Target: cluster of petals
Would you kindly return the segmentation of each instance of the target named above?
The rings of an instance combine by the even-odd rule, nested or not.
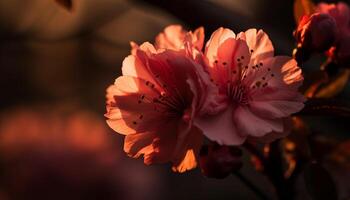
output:
[[[313,14],[309,16],[307,15],[303,16],[300,21],[297,29],[295,34],[300,45],[307,48],[308,50],[318,52],[326,52],[327,55],[341,64],[346,64],[342,62],[350,59],[350,9],[348,5],[342,2],[338,2],[340,3],[334,4],[320,3],[316,6]]]
[[[198,155],[205,137],[222,145],[240,145],[248,139],[268,142],[284,136],[289,132],[290,126],[289,121],[290,115],[302,109],[304,98],[298,91],[298,87],[302,84],[303,78],[301,71],[294,59],[284,56],[274,56],[274,50],[268,35],[261,30],[252,29],[235,35],[230,29],[220,28],[214,32],[204,48],[204,29],[200,28],[192,32],[188,32],[178,25],[167,26],[157,37],[154,45],[147,42],[140,45],[132,43],[131,55],[124,59],[122,67],[122,74],[107,90],[107,123],[112,129],[121,134],[125,135],[124,150],[129,156],[136,157],[143,155],[145,164],[162,163],[171,162],[173,171],[183,172],[195,168],[198,162]]]

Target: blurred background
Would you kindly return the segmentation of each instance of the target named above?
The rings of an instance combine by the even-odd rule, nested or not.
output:
[[[234,176],[221,180],[208,179],[202,176],[199,169],[183,174],[174,174],[168,165],[145,167],[141,159],[136,160],[127,157],[122,150],[123,137],[110,130],[105,124],[105,90],[121,72],[121,62],[130,52],[129,41],[140,43],[147,41],[153,42],[156,35],[170,24],[180,24],[190,30],[204,25],[207,39],[214,30],[221,26],[230,28],[237,33],[250,28],[263,28],[269,35],[276,49],[276,54],[291,55],[294,44],[292,33],[295,26],[293,14],[293,0],[120,0],[73,0],[69,10],[53,0],[0,0],[0,7],[0,200],[35,199],[114,199],[118,200],[165,199],[260,199]],[[272,199],[276,199],[272,187],[264,176],[255,171],[247,158],[242,173],[257,184],[260,189]],[[346,138],[346,121],[338,118],[336,123],[324,123],[324,127],[318,126],[319,130],[337,130],[336,138]],[[305,69],[305,74],[317,68],[321,58],[315,58]],[[297,197],[304,200],[309,198],[301,186]],[[324,118],[311,119],[310,123],[318,125]],[[345,173],[350,181],[349,170],[339,175],[344,178]],[[349,100],[349,93],[343,93],[339,95]],[[349,194],[349,187],[344,186],[345,196]]]

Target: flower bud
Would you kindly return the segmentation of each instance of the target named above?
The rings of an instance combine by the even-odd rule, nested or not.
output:
[[[298,45],[298,49],[301,49],[307,52],[304,54],[309,54],[313,52],[323,52],[329,49],[336,41],[338,33],[338,29],[334,18],[327,14],[316,13],[310,16],[304,16],[301,20],[297,29],[294,34],[296,38]]]
[[[219,179],[227,177],[230,174],[238,170],[242,167],[242,162],[241,158],[242,156],[242,151],[239,147],[231,146],[219,145],[215,143],[215,144],[206,145],[202,146],[200,153],[200,157],[199,161],[202,172],[204,175],[210,178],[219,178]]]

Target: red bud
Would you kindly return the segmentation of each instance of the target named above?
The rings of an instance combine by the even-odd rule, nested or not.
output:
[[[310,16],[304,16],[301,20],[297,29],[295,32],[295,36],[298,44],[298,48],[303,49],[303,51],[307,51],[306,55],[313,52],[323,52],[329,49],[335,43],[338,36],[338,30],[335,19],[329,15],[325,14],[316,13]]]
[[[204,145],[200,152],[200,161],[199,159],[200,166],[204,175],[210,178],[224,178],[233,172],[239,170],[242,166],[242,162],[241,158],[242,156],[242,152],[240,148],[232,146],[223,146],[216,144],[209,145]]]

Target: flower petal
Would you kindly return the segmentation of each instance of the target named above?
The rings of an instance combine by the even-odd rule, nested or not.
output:
[[[186,34],[186,31],[183,30],[182,26],[178,25],[169,25],[171,26],[167,26],[164,30],[164,32],[160,33],[156,38],[156,43],[155,45],[157,49],[171,49],[176,50],[182,48],[184,44],[183,42]]]
[[[124,76],[128,76],[137,77],[146,80],[151,80],[153,79],[149,72],[142,62],[137,57],[133,55],[130,55],[124,59],[122,67],[122,73]]]
[[[249,137],[248,140],[253,142],[270,143],[280,138],[286,137],[291,131],[293,126],[292,121],[290,117],[283,119],[283,132],[271,132],[265,135],[266,136],[258,137]]]
[[[217,50],[213,55],[207,54],[206,55],[209,61],[209,69],[211,76],[215,82],[220,87],[226,86],[227,82],[239,80],[243,72],[248,66],[250,60],[250,56],[249,49],[245,41],[241,40],[237,40],[231,37],[232,38],[228,38],[217,45],[208,43],[208,49],[211,48],[211,51]],[[227,91],[224,87],[219,89],[223,91]],[[214,43],[215,36],[213,39]],[[212,57],[212,59],[209,58]]]
[[[253,52],[251,57],[251,61],[250,65],[255,65],[259,63],[260,61],[269,57],[273,57],[274,55],[274,49],[271,41],[268,36],[263,30],[249,29],[245,32],[241,33],[236,37],[246,41],[250,51],[251,49]]]
[[[203,135],[201,130],[194,126],[193,126],[191,130],[186,134],[186,139],[185,137],[183,142],[177,144],[177,147],[174,153],[173,163],[173,171],[179,172],[181,173],[194,168],[197,166],[197,160],[196,155],[198,155],[200,149],[203,142]]]
[[[242,134],[249,136],[261,137],[272,131],[281,132],[283,131],[283,121],[280,119],[272,119],[274,120],[261,118],[253,113],[245,106],[238,106],[234,112],[234,122],[235,120],[237,126],[237,130]]]
[[[124,145],[124,151],[130,156],[136,158],[143,154],[151,154],[153,150],[152,142],[156,136],[155,132],[146,132],[142,133],[130,134],[125,136]]]
[[[193,34],[193,41],[192,41],[194,46],[199,50],[202,50],[204,45],[205,36],[204,33],[204,28],[202,27],[200,27],[196,29]]]
[[[297,66],[297,62],[289,57],[285,56],[277,56],[275,57],[271,57],[264,60],[261,63],[262,66],[255,70],[254,74],[248,76],[244,83],[250,87],[253,87],[257,82],[261,82],[260,86],[263,86],[266,82],[267,87],[282,88],[287,88],[295,90],[300,87],[303,81],[302,70]],[[264,87],[260,87],[260,89]]]
[[[108,118],[107,122],[110,127],[117,132],[124,134],[131,134],[139,132],[149,131],[155,129],[157,124],[153,122],[158,121],[162,121],[161,113],[157,111],[155,106],[152,101],[152,100],[161,94],[155,89],[146,85],[153,84],[151,83],[147,84],[148,82],[142,79],[126,76],[121,76],[116,80],[115,85],[110,86],[107,91],[107,113],[104,115]]]
[[[217,58],[217,52],[219,47],[223,42],[229,38],[235,38],[235,36],[234,32],[229,29],[223,28],[222,27],[218,29],[211,35],[211,37],[207,43],[206,45],[205,54],[209,61],[209,63],[213,63]]]
[[[272,100],[270,101],[253,101],[249,103],[251,111],[255,114],[261,117],[272,119],[276,118],[280,118],[289,116],[294,113],[300,111],[304,106],[303,102],[283,100]]]
[[[232,119],[233,115],[233,110],[232,106],[230,106],[222,112],[216,115],[206,116],[204,116],[200,118],[195,119],[195,124],[202,130],[204,135],[208,137],[211,140],[215,141],[221,145],[239,145],[243,143],[245,141],[246,137],[241,135],[236,128],[235,124]]]

